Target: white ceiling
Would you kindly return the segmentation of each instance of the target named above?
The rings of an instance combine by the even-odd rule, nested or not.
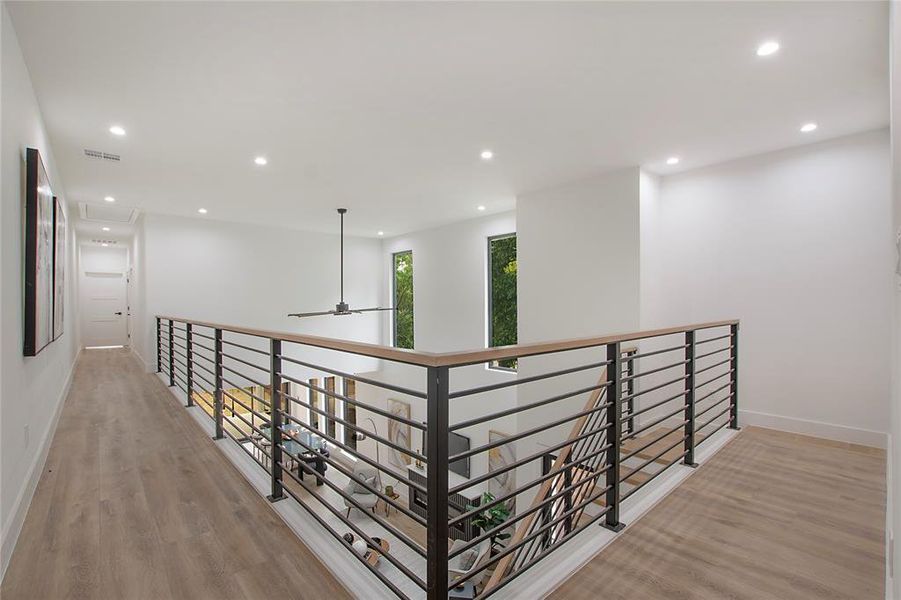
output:
[[[111,193],[119,202],[145,211],[334,231],[336,206],[350,207],[348,231],[360,235],[392,234],[476,216],[475,207],[482,203],[492,212],[513,208],[516,195],[607,169],[638,164],[662,173],[888,125],[887,3],[848,2],[624,3],[24,3],[12,2],[9,7],[51,137],[70,202],[97,202]],[[783,49],[771,58],[756,57],[755,48],[766,39],[778,39]],[[122,155],[120,164],[86,159],[84,147]],[[814,134],[799,134],[799,125],[812,119],[821,125]],[[114,122],[128,129],[123,139],[107,132]],[[497,153],[489,164],[478,157],[484,147]],[[258,153],[269,157],[266,168],[252,164]],[[683,158],[676,168],[663,164],[673,154]]]

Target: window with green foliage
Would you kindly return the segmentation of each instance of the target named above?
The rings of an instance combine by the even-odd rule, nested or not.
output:
[[[393,343],[394,347],[414,349],[414,307],[413,284],[413,257],[412,250],[393,254],[393,306],[395,307],[394,316]]]
[[[488,340],[491,347],[517,344],[517,255],[516,234],[488,238],[489,266],[489,292],[488,296],[489,310],[489,323]],[[516,358],[492,362],[489,367],[512,370],[517,368]]]

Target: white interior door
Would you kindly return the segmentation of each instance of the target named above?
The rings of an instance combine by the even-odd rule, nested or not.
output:
[[[125,273],[85,272],[83,281],[86,288],[84,297],[86,304],[83,308],[85,319],[84,337],[86,346],[123,346],[128,344],[127,329],[127,302],[126,295],[127,285]]]
[[[109,248],[83,247],[81,252],[80,303],[83,342],[86,347],[107,346],[129,346],[128,328],[127,263],[127,254],[123,248]]]

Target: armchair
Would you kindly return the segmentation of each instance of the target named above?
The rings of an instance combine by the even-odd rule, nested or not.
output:
[[[355,481],[351,480],[343,489],[345,494],[353,498],[357,504],[367,509],[374,511],[379,497]],[[377,469],[369,466],[363,466],[359,465],[355,467],[353,472],[355,477],[367,483],[370,487],[378,489],[378,474]],[[344,497],[344,503],[347,509],[347,516],[349,519],[351,508],[357,507]]]

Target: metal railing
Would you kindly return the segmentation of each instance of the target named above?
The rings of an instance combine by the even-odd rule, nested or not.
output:
[[[187,406],[199,405],[215,423],[215,438],[229,437],[270,474],[270,501],[291,498],[398,597],[446,598],[450,588],[467,585],[478,599],[490,597],[595,523],[618,532],[622,505],[675,464],[693,466],[696,446],[724,427],[738,428],[738,321],[726,321],[627,334],[442,354],[420,352],[311,336],[258,330],[161,316],[157,318],[157,369],[185,394]],[[514,358],[519,362],[518,374],[484,375],[492,361]],[[422,435],[422,447],[414,445],[413,431]],[[364,370],[353,361],[370,361]]]

